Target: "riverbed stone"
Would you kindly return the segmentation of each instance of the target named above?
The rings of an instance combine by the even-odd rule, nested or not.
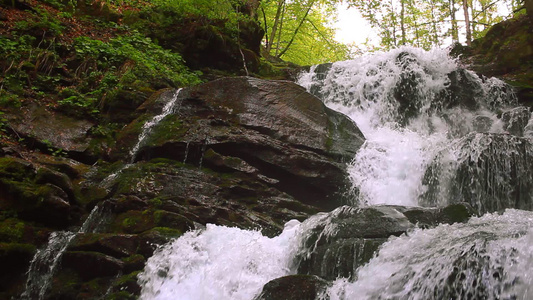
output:
[[[304,300],[327,299],[322,297],[328,285],[327,281],[317,276],[309,275],[291,275],[289,276],[281,277],[270,281],[263,287],[262,292],[253,300]]]

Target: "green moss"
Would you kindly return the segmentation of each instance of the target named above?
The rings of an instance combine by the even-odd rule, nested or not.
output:
[[[153,213],[149,210],[143,211],[132,211],[134,210],[121,214],[116,218],[115,223],[113,230],[120,232],[129,233],[140,233],[150,229],[154,227]]]
[[[176,238],[180,237],[183,233],[182,231],[176,229],[165,227],[155,227],[151,230],[158,232],[161,235],[169,239]]]
[[[26,227],[24,222],[20,221],[21,220],[11,218],[4,221],[0,223],[0,241],[9,242],[18,242],[22,240],[24,233]]]
[[[8,157],[2,157],[0,160],[0,177],[15,180],[22,181],[28,179],[28,177],[32,178],[35,176],[33,167],[27,162],[19,159]]]
[[[188,127],[184,125],[182,121],[178,115],[172,114],[164,118],[153,130],[146,143],[147,145],[154,146],[161,145],[169,141],[181,141],[181,139],[185,134],[188,130]]]
[[[119,291],[106,296],[105,299],[108,300],[134,300],[138,298],[138,297],[126,291]]]
[[[22,255],[30,257],[34,254],[36,250],[35,246],[30,244],[16,243],[0,243],[0,258],[9,257],[12,255],[18,255],[16,256]]]

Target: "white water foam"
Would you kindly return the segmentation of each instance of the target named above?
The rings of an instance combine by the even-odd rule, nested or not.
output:
[[[337,279],[327,293],[331,300],[366,299],[473,299],[533,299],[533,213],[524,211],[510,209],[503,214],[487,214],[480,218],[472,218],[467,224],[441,225],[433,229],[418,229],[406,235],[392,238],[380,248],[379,255],[358,270],[355,282],[350,282],[346,279]]]
[[[355,188],[359,191],[357,199],[353,199],[353,204],[360,205],[392,204],[414,206],[418,205],[418,199],[425,188],[421,182],[428,164],[440,150],[447,147],[452,141],[474,130],[476,120],[482,117],[492,120],[492,126],[485,130],[491,132],[502,132],[501,125],[497,127],[497,116],[489,108],[501,105],[509,100],[510,94],[504,92],[504,83],[496,79],[481,79],[471,72],[465,71],[464,75],[481,86],[475,100],[481,108],[473,112],[459,107],[437,111],[434,107],[436,98],[450,83],[449,73],[458,70],[457,63],[447,55],[446,50],[435,50],[427,52],[417,48],[403,47],[393,51],[365,56],[355,60],[334,63],[326,74],[316,74],[317,66],[300,76],[298,83],[321,97],[326,105],[345,114],[354,120],[368,140],[359,151],[349,169],[350,176]],[[407,75],[412,76],[417,83],[412,102],[417,105],[417,116],[403,124],[398,102],[395,98],[396,89],[400,81]]]
[[[139,281],[142,287],[141,299],[159,299],[202,300],[206,299],[233,300],[250,300],[261,291],[264,284],[273,279],[293,273],[292,259],[297,249],[297,234],[300,222],[294,220],[287,223],[282,234],[273,238],[265,237],[259,232],[208,224],[205,230],[196,230],[188,232],[178,239],[160,248],[148,261],[144,270],[139,276]]]

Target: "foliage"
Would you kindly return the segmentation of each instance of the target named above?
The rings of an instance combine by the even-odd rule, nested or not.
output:
[[[222,21],[224,32],[237,39],[240,29],[238,24],[251,20],[250,16],[242,13],[241,12],[246,0],[153,0],[150,6],[142,6],[140,14],[142,19],[147,19],[149,23],[139,22],[133,26],[140,30],[149,30],[143,26],[153,26],[167,28],[170,26],[175,26],[186,19],[198,19],[201,25],[205,25],[210,23],[214,24]]]
[[[488,29],[493,25],[504,20],[507,16],[502,15],[498,7],[507,6],[510,11],[517,11],[523,1],[511,0],[425,0],[421,1],[407,0],[389,0],[385,1],[371,0],[346,0],[352,7],[356,7],[370,24],[377,29],[381,40],[381,48],[386,50],[407,44],[427,49],[441,46],[452,41],[459,41],[466,32],[466,43],[470,43],[469,36],[475,39],[484,36]],[[465,14],[464,7],[468,7],[467,14]]]
[[[301,0],[297,1],[275,0],[261,1],[262,23],[266,33],[264,43],[266,52],[270,55],[302,65],[306,65],[347,59],[349,55],[348,47],[334,40],[335,31],[330,24],[336,16],[335,2],[323,0]]]

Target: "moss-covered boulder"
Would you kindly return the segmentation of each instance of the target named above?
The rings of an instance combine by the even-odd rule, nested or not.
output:
[[[268,81],[245,77],[223,79],[183,90],[177,95],[170,91],[163,93],[159,99],[155,100],[153,106],[160,107],[169,101],[175,101],[174,111],[152,128],[135,156],[137,160],[158,157],[164,157],[200,167],[204,166],[227,172],[238,171],[262,178],[272,186],[294,197],[299,201],[325,209],[331,209],[340,205],[343,192],[349,184],[344,163],[351,160],[364,141],[364,137],[355,124],[347,117],[328,108],[317,98],[306,92],[302,87],[287,81]],[[137,141],[130,136],[139,135],[142,128],[141,124],[150,118],[143,117],[142,121],[135,121],[127,127],[118,142],[115,158],[125,154]]]
[[[531,31],[531,21],[525,14],[521,16],[507,20],[493,26],[484,37],[474,41],[471,48],[456,47],[454,53],[460,55],[460,59],[472,69],[486,76],[493,76],[500,77],[517,89],[517,95],[520,101],[530,107],[533,105],[533,34]]]

